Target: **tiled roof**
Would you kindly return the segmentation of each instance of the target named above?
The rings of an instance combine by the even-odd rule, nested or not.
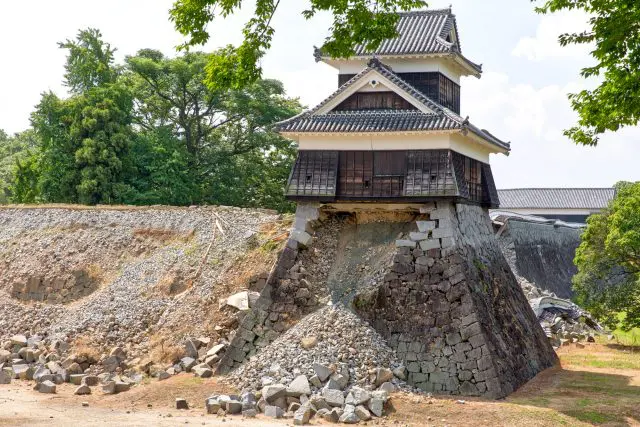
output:
[[[510,189],[498,190],[500,204],[500,208],[504,210],[518,208],[565,209],[601,209],[606,207],[615,194],[615,188],[522,188],[518,189]]]
[[[473,125],[456,113],[434,101],[395,74],[392,69],[376,58],[372,58],[365,69],[345,83],[335,92],[315,107],[289,119],[276,124],[276,130],[283,132],[377,132],[410,131],[462,130],[471,132],[483,139],[503,149],[510,150],[510,144],[500,140],[487,131],[481,129]],[[386,110],[377,114],[370,110],[361,110],[351,111],[347,114],[333,111],[325,114],[317,114],[321,109],[366,75],[370,70],[375,70],[434,113],[430,114],[420,112],[411,114],[403,110],[393,114]]]
[[[375,52],[368,51],[365,44],[356,45],[354,57],[367,57],[375,55],[380,57],[389,56],[406,56],[455,55],[478,74],[482,71],[481,65],[473,63],[462,55],[460,43],[455,16],[450,9],[439,9],[407,12],[399,13],[399,18],[396,28],[399,37],[384,40]],[[316,47],[315,56],[317,60],[327,57]],[[447,42],[447,36],[454,30],[455,39]]]
[[[309,115],[284,124],[278,129],[282,132],[336,132],[340,133],[345,132],[382,132],[405,131],[427,131],[453,129],[457,128],[458,124],[448,116],[435,114],[426,114],[422,112],[413,110],[360,110],[358,111],[336,111],[321,115]]]
[[[399,13],[399,18],[396,29],[399,34],[397,38],[384,40],[375,53],[379,55],[404,54],[447,53],[454,49],[460,50],[457,44],[445,40],[456,20],[450,9],[440,9]],[[374,52],[368,52],[365,45],[360,45],[355,48],[355,54],[360,57]]]

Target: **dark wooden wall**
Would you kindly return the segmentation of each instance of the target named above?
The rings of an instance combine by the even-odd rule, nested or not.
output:
[[[414,87],[433,100],[459,114],[460,114],[460,86],[445,76],[438,72],[417,72],[413,73],[397,73],[401,78]],[[338,81],[340,87],[356,74],[338,74]]]
[[[343,196],[355,198],[371,198],[379,197],[392,198],[404,196],[404,185],[406,170],[406,151],[341,151],[339,157],[339,167],[337,197]]]
[[[496,189],[489,165],[448,150],[348,151],[301,150],[299,153],[290,176],[286,191],[287,197],[294,200],[313,198],[325,201],[346,200],[373,200],[380,199],[404,201],[412,201],[435,197],[446,197],[459,198],[490,207],[498,207],[499,203]]]
[[[416,107],[394,92],[360,92],[352,95],[336,107],[335,110],[339,111],[352,110],[386,110],[391,109],[416,110]]]
[[[326,196],[333,197],[336,193],[336,185],[338,162],[338,151],[318,151],[300,150],[298,154],[297,158],[289,178],[286,192],[288,195],[321,197]]]

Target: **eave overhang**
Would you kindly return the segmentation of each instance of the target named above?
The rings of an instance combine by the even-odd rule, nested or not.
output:
[[[413,59],[418,60],[422,59],[441,58],[450,60],[461,72],[461,76],[472,76],[477,78],[481,78],[482,72],[482,64],[476,64],[461,54],[456,52],[450,52],[446,53],[416,54],[375,55],[375,57],[382,60]],[[342,61],[357,60],[366,61],[372,59],[374,55],[369,55],[354,56],[347,58],[334,58],[321,55],[316,57],[316,62],[323,62],[335,68],[338,68],[338,63]]]

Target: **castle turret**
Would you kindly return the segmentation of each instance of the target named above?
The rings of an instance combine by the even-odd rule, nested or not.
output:
[[[339,202],[344,201],[419,203],[443,198],[474,203],[489,207],[497,207],[499,203],[489,162],[490,153],[509,153],[510,145],[476,126],[460,115],[460,76],[481,76],[481,67],[462,55],[455,17],[449,9],[402,13],[397,26],[399,37],[384,42],[374,54],[361,46],[356,47],[354,56],[347,59],[330,58],[317,48],[315,58],[338,69],[339,89],[320,104],[302,114],[278,124],[277,129],[282,135],[298,141],[299,153],[286,188],[288,199],[299,201]]]
[[[510,146],[460,115],[460,76],[480,76],[482,68],[462,56],[454,14],[448,9],[400,14],[397,39],[385,41],[374,55],[359,46],[351,59],[334,59],[316,50],[316,58],[338,68],[340,88],[313,109],[278,124],[279,133],[298,142],[299,152],[285,191],[288,198],[298,202],[292,232],[251,314],[246,315],[217,371],[225,372],[236,367],[306,315],[326,305],[326,301],[345,305],[368,322],[386,341],[406,367],[406,381],[426,392],[503,398],[558,359],[498,245],[487,210],[500,204],[488,160],[491,153],[509,154]],[[321,249],[309,251],[318,243]]]

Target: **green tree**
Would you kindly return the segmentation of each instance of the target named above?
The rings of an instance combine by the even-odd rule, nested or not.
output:
[[[330,34],[325,41],[323,48],[327,53],[335,57],[347,57],[353,54],[355,46],[365,43],[370,50],[374,50],[386,39],[396,36],[397,12],[409,10],[427,6],[423,0],[309,0],[307,9],[301,14],[308,20],[320,12],[330,12],[334,18]],[[270,47],[275,30],[270,23],[280,4],[280,0],[256,0],[253,17],[247,22],[243,30],[244,40],[239,46],[229,46],[208,58],[206,82],[211,89],[241,88],[258,80],[263,72],[258,63]],[[218,16],[227,17],[248,3],[241,0],[176,0],[170,12],[170,17],[178,31],[189,39],[181,48],[185,48],[203,44],[209,40],[208,24]]]
[[[169,126],[141,130],[134,135],[129,153],[123,166],[124,183],[126,184],[119,193],[119,197],[124,203],[140,205],[162,204],[173,205],[187,205],[199,203],[200,197],[199,188],[189,165],[189,155],[182,141],[173,135]]]
[[[602,79],[600,85],[592,90],[583,90],[569,96],[573,109],[579,114],[579,120],[577,125],[563,132],[577,144],[597,145],[600,135],[607,131],[616,131],[625,126],[636,126],[640,119],[640,102],[636,94],[640,91],[640,2],[633,0],[544,0],[542,6],[535,9],[539,12],[548,13],[563,10],[581,10],[592,16],[589,20],[590,28],[582,32],[560,35],[560,42],[563,46],[571,44],[582,45],[594,43],[595,47],[591,54],[596,64],[581,70],[581,75],[586,78],[595,77]]]
[[[614,327],[618,321],[617,314],[626,312],[623,327],[627,329],[640,326],[640,182],[632,183],[623,182],[616,185],[616,195],[610,206],[600,214],[590,216],[587,221],[587,227],[582,236],[582,241],[576,252],[575,263],[579,271],[574,278],[574,288],[579,303],[610,327]]]
[[[68,51],[65,80],[74,91],[71,97],[62,99],[52,93],[45,93],[31,116],[35,146],[15,164],[11,200],[24,203],[45,202],[82,203],[168,204],[181,205],[203,203],[272,208],[289,211],[293,206],[284,199],[283,188],[296,151],[293,143],[272,131],[273,124],[300,112],[301,106],[297,100],[287,98],[281,82],[260,79],[240,89],[213,90],[204,83],[209,55],[197,52],[185,53],[170,59],[158,51],[145,49],[126,59],[126,66],[114,64],[111,46],[102,41],[96,29],[79,32],[78,39],[60,45]]]
[[[119,84],[94,87],[74,100],[74,114],[70,129],[71,139],[78,148],[74,154],[80,178],[77,188],[78,201],[86,204],[112,203],[118,200],[116,189],[121,183],[122,159],[127,156],[132,133],[130,128],[132,105],[131,95],[127,87]]]
[[[30,151],[36,146],[37,140],[32,129],[16,134],[10,138],[3,130],[0,130],[0,204],[6,204],[12,199],[16,167],[26,158],[30,156]]]
[[[40,102],[31,116],[32,127],[38,140],[38,144],[30,159],[18,168],[16,172],[16,180],[19,184],[13,201],[21,203],[31,203],[35,201],[67,203],[73,203],[77,202],[76,188],[79,182],[78,172],[75,166],[75,153],[77,146],[71,138],[69,129],[73,119],[73,103],[69,100],[64,100],[51,92],[43,94]],[[33,188],[25,188],[28,184]]]
[[[59,47],[68,51],[65,67],[65,85],[69,87],[70,91],[75,94],[81,94],[92,88],[115,82],[119,71],[114,66],[114,54],[116,50],[111,48],[110,44],[104,42],[100,30],[89,28],[78,32],[76,39],[58,43]]]
[[[100,31],[91,29],[78,32],[77,40],[60,43],[60,47],[68,50],[65,79],[74,96],[64,100],[51,93],[45,93],[32,116],[32,126],[40,142],[30,161],[20,164],[16,171],[16,202],[30,202],[37,200],[46,202],[85,203],[111,203],[117,201],[118,188],[122,192],[122,159],[127,155],[131,133],[130,124],[133,105],[129,89],[117,81],[118,72],[113,64],[113,49],[101,40]]]
[[[290,165],[295,152],[290,142],[270,130],[273,124],[300,112],[301,107],[297,100],[287,99],[281,82],[260,79],[241,89],[227,89],[213,90],[203,83],[208,55],[196,52],[183,54],[175,58],[166,58],[159,52],[146,49],[127,59],[127,71],[124,76],[134,93],[135,114],[134,121],[144,132],[155,132],[160,128],[170,130],[172,138],[165,136],[155,141],[171,143],[163,152],[172,152],[176,161],[186,162],[193,185],[183,181],[191,190],[192,200],[214,204],[226,204],[240,206],[258,206],[289,210],[292,206],[285,202],[282,192],[288,173],[282,174],[282,164]],[[175,141],[182,142],[184,150],[176,150]]]

